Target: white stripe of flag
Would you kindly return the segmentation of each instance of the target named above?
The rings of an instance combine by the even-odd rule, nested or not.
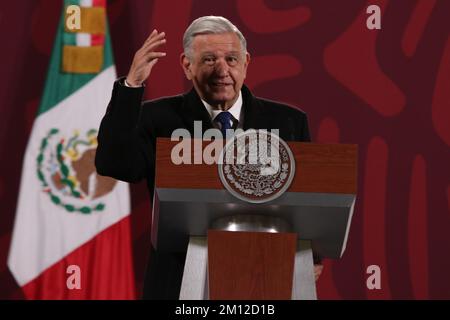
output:
[[[91,46],[91,34],[87,33],[83,33],[79,32],[81,33],[76,33],[76,46],[84,47],[88,47]]]
[[[93,0],[80,0],[80,6],[83,7],[92,7],[93,5]]]

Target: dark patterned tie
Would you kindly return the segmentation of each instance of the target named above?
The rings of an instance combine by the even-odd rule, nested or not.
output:
[[[219,122],[221,126],[220,127],[224,140],[226,137],[226,130],[228,129],[232,129],[232,125],[231,125],[233,117],[231,113],[226,111],[220,113],[215,117],[214,121],[215,121]]]

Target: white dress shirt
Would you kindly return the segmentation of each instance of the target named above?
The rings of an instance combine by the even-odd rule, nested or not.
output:
[[[238,98],[230,109],[226,111],[230,112],[233,117],[238,123],[237,128],[243,128],[242,123],[243,125],[243,121],[242,104],[243,104],[241,91],[240,90]],[[220,123],[214,120],[217,115],[223,111],[215,108],[202,99],[201,99],[204,105],[210,116],[212,122],[214,126],[220,129]],[[231,122],[230,124],[233,129],[233,123]]]

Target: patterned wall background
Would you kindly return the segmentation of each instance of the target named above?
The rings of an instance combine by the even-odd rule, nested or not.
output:
[[[341,260],[325,260],[325,270],[318,283],[319,299],[450,299],[450,88],[450,0],[234,0],[230,1],[192,0],[108,0],[108,12],[118,75],[125,75],[135,52],[154,28],[167,33],[167,57],[158,63],[147,86],[146,97],[151,98],[177,93],[189,89],[178,63],[182,35],[189,22],[201,15],[223,15],[235,23],[247,37],[249,50],[252,56],[247,83],[256,95],[286,102],[299,107],[308,113],[314,142],[355,143],[359,145],[359,184],[358,198],[346,252]],[[23,156],[42,91],[62,3],[55,0],[21,0],[0,2],[0,25],[2,44],[0,55],[0,294],[1,299],[21,299],[22,295],[7,268],[6,262],[14,219]],[[137,289],[141,291],[150,237],[150,204],[146,188],[143,184],[132,185],[132,227]],[[366,8],[373,3],[381,7],[382,30],[366,29]],[[374,264],[381,267],[381,290],[369,290],[366,285],[367,267]]]

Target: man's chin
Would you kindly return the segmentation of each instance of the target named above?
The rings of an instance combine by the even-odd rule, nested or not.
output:
[[[217,106],[222,106],[232,104],[234,100],[234,97],[230,95],[231,96],[225,96],[220,95],[216,96],[212,96],[210,100],[212,105]]]

